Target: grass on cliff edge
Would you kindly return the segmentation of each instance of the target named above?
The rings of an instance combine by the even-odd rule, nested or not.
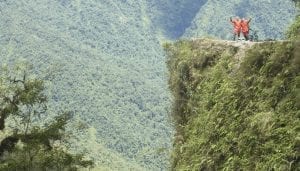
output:
[[[239,66],[235,55],[238,49],[234,46],[218,44],[207,41],[179,41],[173,44],[164,45],[168,55],[168,66],[170,73],[170,78],[169,82],[174,98],[173,116],[177,130],[173,155],[173,170],[180,170],[296,170],[300,168],[300,64],[299,48],[299,43],[284,42],[276,43],[269,42],[257,44],[247,50]]]

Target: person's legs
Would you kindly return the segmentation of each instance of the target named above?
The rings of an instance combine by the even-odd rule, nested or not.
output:
[[[246,41],[249,40],[249,32],[243,32],[244,37]]]
[[[239,41],[240,37],[240,31],[234,31],[233,36],[233,41],[237,40],[236,39],[236,35],[237,36]]]
[[[240,31],[237,32],[238,40],[240,40]]]
[[[237,40],[236,39],[236,37],[237,33],[235,32],[233,32],[233,41]]]

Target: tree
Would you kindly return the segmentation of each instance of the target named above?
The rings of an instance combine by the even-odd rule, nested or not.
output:
[[[85,160],[83,155],[74,155],[69,153],[66,145],[64,145],[67,140],[68,136],[66,133],[65,128],[68,122],[72,117],[71,112],[63,112],[55,117],[48,123],[42,121],[49,115],[47,108],[47,98],[44,92],[45,87],[43,81],[28,74],[28,67],[18,66],[12,70],[7,67],[2,68],[0,71],[0,130],[3,135],[0,145],[0,170],[61,170],[65,169],[70,170],[76,170],[81,167],[87,167],[92,166],[93,163],[89,160]]]

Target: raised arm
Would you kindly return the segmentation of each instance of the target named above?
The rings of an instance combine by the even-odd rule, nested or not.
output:
[[[249,18],[248,23],[251,23],[249,22],[253,19],[251,18]]]

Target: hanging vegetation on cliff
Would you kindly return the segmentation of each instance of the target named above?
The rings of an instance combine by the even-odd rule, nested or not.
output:
[[[175,98],[173,114],[177,128],[177,135],[175,141],[175,149],[173,155],[173,170],[236,170],[240,169],[247,170],[295,170],[300,167],[300,139],[299,134],[300,126],[300,55],[296,53],[298,45],[294,42],[287,41],[277,42],[254,43],[247,46],[240,45],[224,41],[197,40],[193,41],[181,41],[165,46],[168,56],[168,65],[170,73],[169,83]]]

